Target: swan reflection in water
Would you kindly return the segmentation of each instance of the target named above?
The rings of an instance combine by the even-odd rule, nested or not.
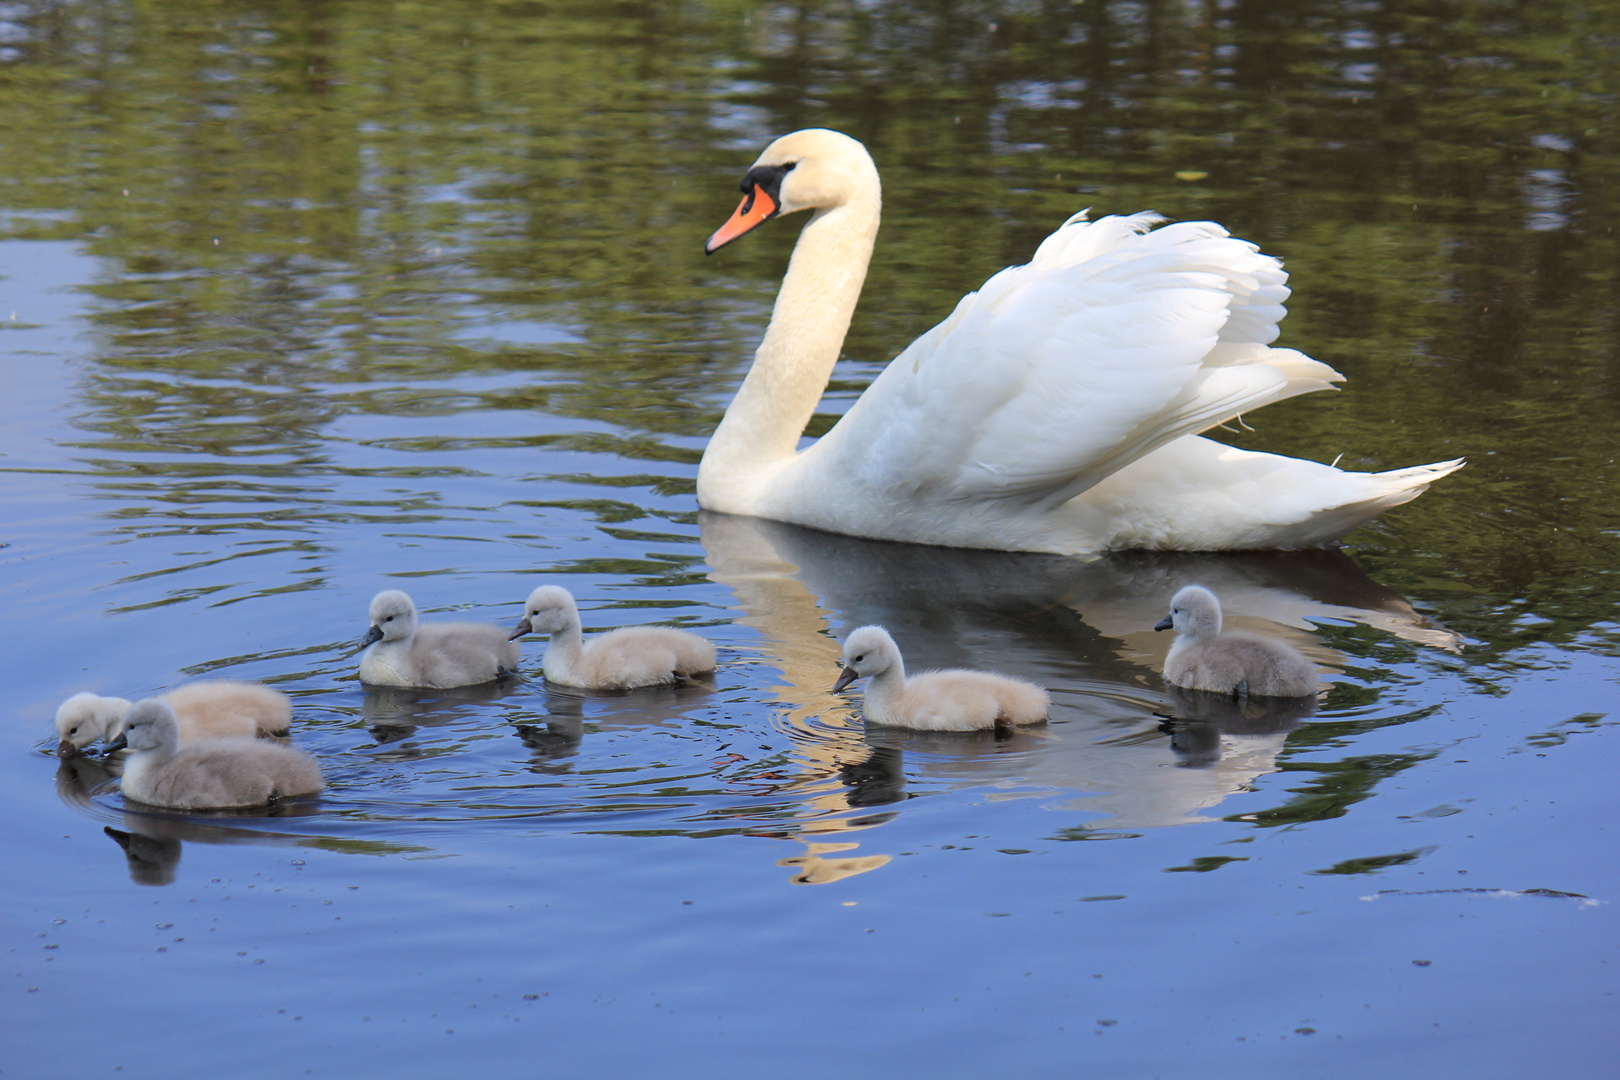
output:
[[[1201,750],[1203,769],[1164,768],[1176,758],[1155,714],[1166,706],[1160,671],[1169,642],[1152,631],[1178,587],[1194,581],[1221,595],[1230,626],[1286,638],[1325,669],[1341,666],[1345,659],[1316,636],[1313,621],[1357,622],[1429,647],[1457,650],[1459,638],[1416,612],[1403,597],[1371,580],[1349,556],[1338,550],[1205,554],[1132,552],[1091,559],[925,547],[834,535],[771,521],[704,512],[699,521],[711,579],[730,588],[743,614],[737,621],[760,634],[757,661],[780,672],[773,721],[794,742],[796,774],[775,791],[794,791],[805,803],[795,836],[814,847],[795,867],[823,856],[824,835],[872,824],[865,808],[903,797],[906,787],[995,787],[997,798],[1041,798],[1053,809],[1107,819],[1109,828],[1169,825],[1208,819],[1210,810],[1275,766],[1286,733],[1309,713],[1271,717],[1270,743],[1218,758]],[[884,624],[899,641],[912,667],[974,667],[1030,678],[1053,692],[1052,723],[1010,739],[862,728],[849,699],[831,694],[843,638],[854,626]],[[846,855],[842,868],[855,874],[871,868]],[[1218,734],[1231,718],[1210,722]],[[909,778],[902,759],[912,752]]]

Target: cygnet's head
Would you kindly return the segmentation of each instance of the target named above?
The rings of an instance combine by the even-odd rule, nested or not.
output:
[[[843,651],[843,669],[832,691],[839,692],[858,678],[882,674],[900,663],[900,653],[890,634],[882,626],[859,627],[848,636]]]
[[[525,612],[508,640],[514,640],[530,633],[553,634],[564,630],[578,621],[577,607],[571,593],[565,588],[549,585],[537,587],[530,595],[525,604]]]
[[[96,740],[107,737],[113,733],[129,704],[126,699],[105,697],[82,691],[65,700],[57,710],[55,721],[59,737],[58,754],[63,757],[75,753]]]
[[[784,135],[767,146],[739,184],[746,197],[730,220],[707,241],[706,250],[710,254],[771,218],[801,210],[841,206],[857,191],[877,192],[880,188],[876,167],[865,147],[856,139],[831,129],[811,128]]]
[[[361,644],[367,646],[379,641],[390,641],[408,638],[415,632],[418,619],[417,610],[411,598],[401,590],[386,590],[373,597],[369,612],[371,624]]]
[[[1196,639],[1212,638],[1220,633],[1222,622],[1221,608],[1217,597],[1208,589],[1194,584],[1180,589],[1172,599],[1170,613],[1154,627],[1156,631],[1174,628],[1178,633]]]
[[[123,733],[112,743],[111,749],[121,749],[125,747],[137,752],[163,749],[174,750],[179,745],[179,727],[175,712],[167,702],[157,698],[148,698],[135,703],[125,716]]]

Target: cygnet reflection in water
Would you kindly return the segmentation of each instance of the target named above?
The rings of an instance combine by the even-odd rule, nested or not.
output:
[[[1318,707],[1316,695],[1290,698],[1256,697],[1237,698],[1220,692],[1188,689],[1171,684],[1167,687],[1168,715],[1163,726],[1170,732],[1172,749],[1185,767],[1208,767],[1227,757],[1274,757],[1285,743],[1287,734],[1300,726]]]
[[[1056,807],[1089,816],[1112,816],[1109,827],[1169,825],[1193,821],[1276,766],[1274,760],[1229,760],[1212,769],[1166,769],[1167,738],[1157,731],[1163,655],[1170,643],[1151,630],[1172,592],[1189,580],[1203,581],[1226,596],[1235,622],[1251,618],[1296,641],[1319,665],[1345,662],[1312,633],[1312,621],[1352,620],[1427,646],[1455,648],[1457,636],[1420,615],[1401,596],[1369,579],[1349,556],[1338,550],[1237,554],[1127,553],[1094,559],[925,547],[844,537],[762,520],[703,513],[699,525],[712,579],[731,588],[742,613],[737,622],[757,632],[759,656],[782,673],[774,691],[796,736],[794,765],[800,784],[837,776],[861,738],[824,718],[850,715],[849,704],[830,693],[829,675],[841,658],[840,637],[853,627],[877,622],[904,636],[908,663],[918,666],[981,668],[1029,678],[1053,694],[1052,722],[1037,735],[1015,735],[1016,749],[955,734],[952,745],[910,757],[908,786],[930,781],[966,786],[1019,784]],[[902,745],[913,750],[917,733],[905,733]]]
[[[102,831],[117,843],[125,854],[131,879],[135,884],[151,886],[169,885],[175,881],[177,867],[183,852],[182,841],[175,837],[156,837],[107,827]]]
[[[503,680],[471,686],[439,689],[367,686],[359,714],[379,744],[394,743],[409,736],[419,727],[442,727],[478,713],[480,707],[512,695],[523,686],[518,680]]]

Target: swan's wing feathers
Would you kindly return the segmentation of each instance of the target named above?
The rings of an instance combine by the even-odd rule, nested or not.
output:
[[[1079,216],[1044,241],[1030,264],[1002,270],[890,364],[819,448],[840,471],[853,471],[871,486],[896,492],[935,489],[968,500],[996,497],[1060,502],[1154,448],[1273,401],[1326,386],[1338,373],[1291,350],[1270,350],[1289,290],[1280,263],[1209,222],[1180,223],[1142,234],[1160,219],[1151,213],[1087,223]]]

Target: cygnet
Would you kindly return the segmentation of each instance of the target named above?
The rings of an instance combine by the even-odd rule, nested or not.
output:
[[[476,685],[500,679],[517,672],[520,648],[508,642],[506,632],[491,623],[445,622],[419,624],[416,606],[405,592],[388,589],[374,596],[370,606],[371,625],[361,644],[368,646],[358,670],[362,682],[378,686],[442,689]]]
[[[181,742],[202,738],[284,735],[291,724],[291,702],[287,695],[261,684],[227,680],[207,680],[185,684],[161,696],[177,713]],[[58,754],[64,756],[79,751],[98,739],[112,740],[122,731],[124,718],[131,704],[127,699],[85,693],[75,694],[60,705],[55,717],[59,739]]]
[[[590,689],[625,689],[679,683],[716,669],[716,649],[710,641],[690,632],[666,627],[648,626],[622,628],[597,636],[585,644],[576,603],[569,591],[559,586],[541,586],[532,591],[526,603],[525,612],[511,636],[513,641],[531,632],[551,635],[543,661],[543,672],[548,683]]]
[[[126,745],[132,752],[125,765],[120,785],[126,798],[153,805],[178,809],[218,809],[263,806],[284,798],[318,793],[325,786],[318,763],[309,754],[277,743],[246,738],[204,739],[181,745],[175,711],[164,700],[152,698],[135,703],[126,715],[124,732],[112,743],[115,750]]]
[[[1319,681],[1317,667],[1292,645],[1282,640],[1237,632],[1221,633],[1222,617],[1219,599],[1205,587],[1190,585],[1175,593],[1169,614],[1154,627],[1158,631],[1174,628],[1178,635],[1167,656],[1163,672],[1167,682],[1187,688],[1241,696],[1300,697],[1316,694]]]
[[[1051,700],[1046,690],[1026,680],[998,674],[958,669],[928,671],[907,679],[900,650],[882,626],[865,626],[852,631],[843,648],[844,667],[832,690],[837,693],[858,678],[871,676],[865,692],[864,715],[869,723],[935,731],[1007,730],[1016,726],[1040,723],[1047,719]]]

